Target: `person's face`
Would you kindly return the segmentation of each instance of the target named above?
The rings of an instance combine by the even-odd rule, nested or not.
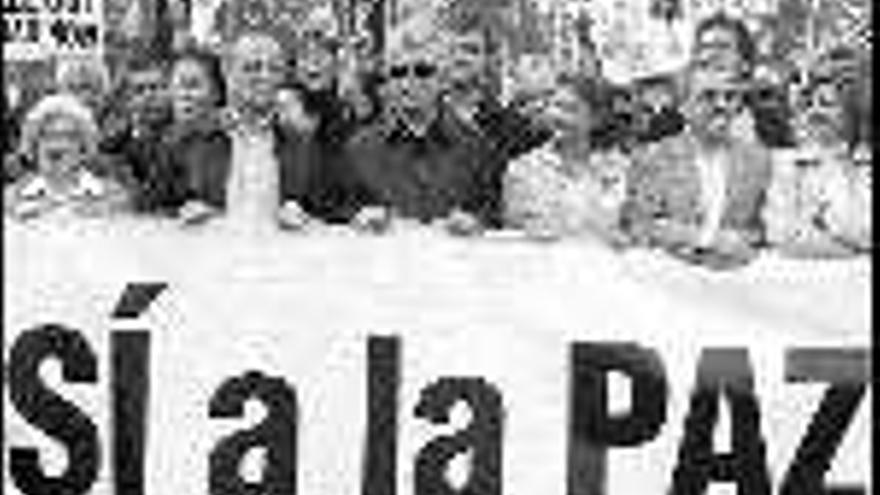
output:
[[[195,60],[189,59],[183,59],[176,63],[172,71],[170,81],[170,87],[173,115],[176,122],[188,121],[204,115],[215,104],[217,95],[211,80],[202,64]]]
[[[99,75],[83,70],[71,75],[69,80],[64,83],[62,89],[76,97],[84,104],[94,111],[99,109],[104,101],[105,95],[103,91],[103,85]]]
[[[451,42],[447,62],[447,76],[452,84],[463,84],[468,85],[480,82],[484,75],[488,58],[485,40],[480,33],[472,33],[456,36]]]
[[[75,119],[65,115],[57,115],[49,118],[42,127],[36,151],[39,170],[44,173],[54,175],[64,175],[77,169],[85,156],[85,148],[83,144],[84,137]]]
[[[392,59],[386,68],[386,79],[385,96],[390,107],[406,114],[425,114],[431,112],[435,109],[439,96],[440,88],[437,66],[425,55],[416,53],[403,56],[399,56]]]
[[[690,88],[689,100],[685,110],[691,129],[705,137],[717,140],[727,140],[730,136],[732,122],[742,109],[743,101],[743,87],[725,72],[697,70],[690,75]]]
[[[823,83],[812,89],[808,94],[804,95],[798,103],[798,111],[795,128],[798,140],[802,143],[831,144],[842,141],[845,118],[838,90],[833,83]]]
[[[586,139],[591,126],[591,114],[589,105],[571,88],[563,86],[557,89],[548,99],[547,104],[542,113],[542,121],[555,131],[558,137],[563,139],[568,138]]]
[[[653,113],[658,113],[666,109],[673,107],[675,97],[673,88],[663,85],[656,85],[644,89],[641,96],[643,104]]]
[[[321,90],[331,87],[335,78],[337,63],[335,45],[329,40],[315,39],[308,40],[299,55],[296,65],[297,79],[310,90]]]
[[[238,102],[250,107],[260,109],[270,108],[274,103],[277,95],[277,91],[283,80],[285,66],[282,51],[280,46],[270,36],[245,36],[237,42],[233,48],[230,66],[230,80],[232,84],[232,89],[237,98]]]
[[[697,66],[738,74],[742,71],[744,62],[739,53],[736,34],[732,30],[723,28],[713,28],[705,31],[697,38],[694,55]]]
[[[159,67],[149,69],[130,72],[128,76],[129,98],[129,110],[144,122],[149,123],[157,123],[165,119],[169,110],[164,73]]]

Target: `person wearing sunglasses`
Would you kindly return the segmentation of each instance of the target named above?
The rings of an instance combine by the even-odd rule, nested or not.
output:
[[[691,65],[685,75],[686,96],[683,108],[687,126],[681,134],[667,138],[635,154],[627,180],[627,198],[623,204],[622,223],[634,245],[661,249],[688,262],[718,269],[739,267],[755,258],[763,233],[761,212],[770,175],[769,156],[765,149],[737,138],[732,131],[732,124],[743,103],[742,81],[726,72]]]
[[[872,157],[870,141],[848,139],[848,114],[857,104],[850,100],[857,96],[852,87],[829,75],[813,75],[801,90],[796,105],[797,147],[774,153],[774,177],[765,214],[770,246],[784,255],[799,258],[843,258],[871,253],[872,241],[871,175]],[[861,103],[869,108],[870,101]]]
[[[397,220],[409,220],[424,224],[431,224],[456,234],[477,234],[492,215],[487,210],[493,203],[487,197],[501,194],[487,185],[486,149],[477,136],[441,105],[442,82],[437,61],[439,44],[436,37],[416,30],[392,38],[385,62],[383,84],[380,91],[383,105],[382,113],[377,122],[363,129],[353,138],[348,147],[348,159],[361,191],[356,208],[359,212],[354,217],[355,226],[362,229],[385,231]]]

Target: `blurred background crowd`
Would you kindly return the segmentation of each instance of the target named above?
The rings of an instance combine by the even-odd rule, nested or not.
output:
[[[100,54],[56,55],[40,61],[6,64],[4,103],[4,207],[7,219],[24,222],[52,215],[101,216],[117,213],[169,217],[191,227],[221,218],[251,229],[304,229],[315,223],[340,223],[378,234],[401,222],[428,224],[457,235],[477,235],[491,229],[516,229],[535,239],[587,238],[614,248],[657,247],[688,261],[720,268],[742,266],[766,248],[801,257],[849,257],[871,252],[872,77],[869,3],[850,0],[760,2],[754,11],[713,6],[696,16],[687,0],[541,2],[525,0],[368,1],[242,0],[219,2],[192,0],[107,0],[105,22],[111,22]],[[643,6],[645,23],[602,20],[598,3],[607,11]]]

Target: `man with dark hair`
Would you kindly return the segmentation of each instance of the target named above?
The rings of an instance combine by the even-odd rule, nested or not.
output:
[[[750,77],[755,61],[755,45],[747,26],[743,21],[723,13],[718,13],[702,20],[696,27],[695,34],[694,62],[699,66],[722,70],[735,72],[744,77]]]
[[[687,122],[684,132],[649,146],[636,155],[627,182],[628,191],[622,214],[623,225],[636,245],[659,248],[687,261],[716,268],[736,267],[753,260],[764,237],[761,215],[770,178],[769,154],[761,147],[738,138],[733,132],[733,121],[743,103],[743,88],[739,78],[726,71],[693,65],[686,75],[686,97],[684,112]]]
[[[134,192],[134,208],[136,212],[154,214],[168,214],[179,206],[179,187],[175,184],[176,176],[163,168],[162,151],[162,134],[170,123],[170,103],[166,89],[166,61],[151,55],[150,50],[135,50],[124,66],[116,97],[118,103],[107,118],[100,147],[102,152],[114,159],[109,163],[125,163],[128,169],[112,171],[112,175],[125,184]]]
[[[737,126],[739,131],[750,135],[750,139],[756,139],[766,146],[773,148],[789,146],[793,141],[790,119],[791,112],[788,106],[788,97],[785,88],[753,84],[753,80],[756,57],[756,45],[748,28],[742,20],[720,13],[706,18],[697,25],[692,56],[692,63],[697,66],[726,72],[747,82],[749,86],[745,96],[745,106],[748,111],[738,117]]]

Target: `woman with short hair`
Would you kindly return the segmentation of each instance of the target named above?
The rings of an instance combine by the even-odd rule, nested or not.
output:
[[[871,142],[854,142],[848,122],[853,104],[848,100],[854,95],[848,86],[832,75],[813,74],[800,92],[796,105],[796,127],[797,145],[794,149],[778,151],[774,157],[774,175],[765,215],[769,245],[785,255],[802,258],[838,258],[870,253],[872,245],[871,171],[872,165]]]
[[[504,181],[504,213],[506,225],[523,231],[531,237],[546,239],[569,237],[585,237],[615,246],[623,243],[623,237],[619,230],[619,211],[624,195],[624,178],[629,162],[621,152],[597,152],[592,145],[590,139],[595,119],[593,100],[588,89],[572,84],[561,84],[549,100],[540,117],[544,124],[553,130],[553,137],[544,145],[524,155],[510,163]]]
[[[128,210],[130,196],[121,185],[110,179],[100,176],[92,170],[108,169],[95,164],[105,159],[98,153],[99,130],[91,110],[76,97],[66,94],[55,94],[43,98],[28,112],[23,123],[19,155],[34,165],[32,170],[6,188],[4,196],[4,212],[7,217],[20,221],[60,215],[67,217],[103,217]]]

